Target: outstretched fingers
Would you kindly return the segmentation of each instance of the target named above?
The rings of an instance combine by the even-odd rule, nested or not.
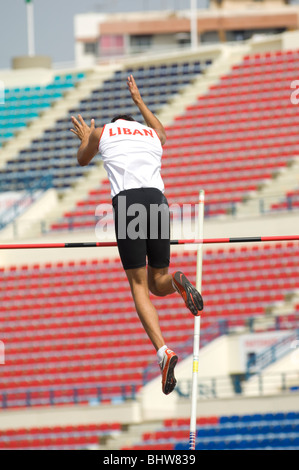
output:
[[[79,113],[78,116],[80,122],[82,126],[86,126],[86,124],[83,118]]]
[[[73,116],[72,116],[71,120],[74,126],[77,130],[80,128],[80,125],[76,118]]]
[[[127,83],[131,91],[135,88],[136,90],[137,88],[137,86],[134,78],[133,75],[130,75],[127,80]]]

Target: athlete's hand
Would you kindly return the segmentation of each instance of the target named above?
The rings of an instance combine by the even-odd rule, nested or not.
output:
[[[135,104],[139,104],[142,100],[139,90],[137,86],[134,78],[133,75],[130,75],[127,80],[127,84],[133,100]]]
[[[75,129],[70,129],[70,131],[76,135],[81,141],[85,141],[89,139],[90,134],[92,133],[95,128],[95,123],[94,119],[91,120],[91,124],[90,127],[87,125],[81,115],[79,114],[78,116],[79,122],[73,115],[71,119]]]

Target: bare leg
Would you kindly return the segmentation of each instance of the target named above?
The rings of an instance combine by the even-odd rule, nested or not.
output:
[[[174,373],[174,369],[178,360],[177,355],[166,347],[159,324],[158,314],[154,306],[151,301],[149,292],[148,277],[146,267],[125,270],[130,284],[132,294],[137,312],[145,330],[157,352],[157,357],[162,350],[163,356],[158,358],[162,376],[162,392],[167,395],[172,392],[175,387],[177,382]],[[167,267],[166,271],[160,272],[158,284],[163,295],[174,292],[172,285],[172,276],[167,275]],[[152,283],[152,274],[149,275]],[[165,349],[161,349],[163,345]]]
[[[149,297],[149,290],[146,267],[139,268],[126,270],[126,275],[127,275],[136,309],[139,317],[145,330],[156,350],[157,351],[165,344],[160,327],[159,322],[158,314]]]
[[[177,291],[173,288],[172,280],[172,275],[168,273],[168,267],[164,268],[154,268],[148,265],[148,282],[149,288],[152,293],[157,296],[164,296],[172,294]]]
[[[174,277],[168,273],[168,268],[162,268],[160,269],[149,267],[148,268],[148,283],[150,291],[157,296],[163,296],[171,294],[175,292],[179,292],[188,308],[194,316],[198,316],[200,311],[203,309],[203,301],[201,295],[193,285],[190,282],[183,273],[177,271],[174,275]],[[173,288],[173,280],[176,285],[177,289]]]

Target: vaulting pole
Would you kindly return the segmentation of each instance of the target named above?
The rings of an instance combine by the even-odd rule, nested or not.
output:
[[[193,367],[192,378],[191,401],[190,431],[189,438],[189,450],[195,450],[196,438],[196,427],[198,384],[198,366],[199,360],[200,338],[200,323],[201,317],[197,315],[194,319],[193,353]],[[197,251],[197,259],[196,282],[196,287],[199,292],[201,292],[202,284],[202,269],[203,249],[203,245],[199,243]],[[199,193],[198,233],[199,240],[203,238],[204,207],[204,198],[205,194],[202,189]]]

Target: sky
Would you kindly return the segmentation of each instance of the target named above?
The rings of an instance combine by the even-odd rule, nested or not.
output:
[[[173,10],[190,9],[190,0],[33,0],[34,4],[35,28],[35,40],[36,54],[51,56],[53,63],[74,62],[74,16],[79,13],[94,12],[146,11],[164,9]],[[0,69],[11,69],[11,58],[21,55],[27,55],[28,51],[27,44],[27,21],[25,0],[0,0]],[[209,0],[197,0],[197,9],[206,8],[209,4]],[[291,0],[295,4],[299,4],[299,0]]]
[[[145,11],[163,9],[189,9],[191,0],[34,0],[35,47],[37,55],[46,55],[51,57],[54,63],[74,61],[74,16],[79,13],[98,12]],[[1,11],[0,16],[0,69],[10,69],[12,57],[28,54],[27,39],[27,21],[25,0],[0,0]],[[197,0],[198,9],[207,7],[209,0]]]

